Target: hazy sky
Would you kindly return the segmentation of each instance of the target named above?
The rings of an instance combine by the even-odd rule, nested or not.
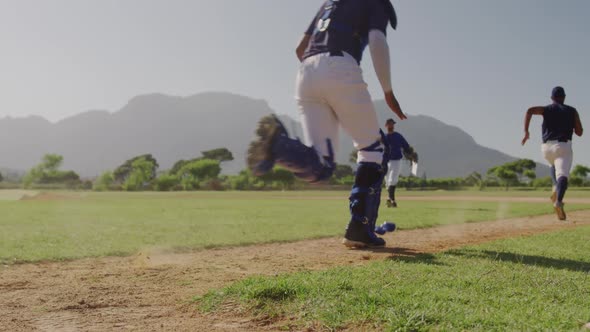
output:
[[[134,95],[156,92],[178,95],[188,95],[205,91],[228,91],[266,100],[278,112],[296,116],[293,94],[294,78],[298,63],[294,55],[294,47],[320,4],[319,0],[54,0],[0,0],[0,117],[37,114],[54,121],[90,109],[118,110]],[[528,106],[549,103],[550,88],[558,84],[566,88],[568,103],[578,108],[589,132],[575,143],[576,162],[590,164],[590,115],[590,83],[590,45],[588,41],[590,0],[551,1],[547,0],[394,0],[399,18],[398,31],[389,30],[394,88],[404,110],[410,114],[426,114],[467,130],[479,143],[518,156],[540,160],[540,120],[533,121],[531,144],[525,148],[520,147],[523,114]],[[383,98],[367,53],[363,67],[374,98]]]

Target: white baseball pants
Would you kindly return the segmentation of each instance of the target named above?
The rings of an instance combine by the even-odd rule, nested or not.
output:
[[[388,170],[386,178],[386,183],[388,187],[391,186],[396,186],[399,180],[399,177],[401,172],[402,160],[392,160],[388,162]]]
[[[380,140],[378,121],[372,100],[362,76],[362,71],[354,58],[345,52],[343,56],[333,56],[326,53],[310,57],[304,60],[299,69],[296,82],[296,98],[301,117],[305,144],[313,147],[323,156],[329,155],[328,151],[327,138],[331,141],[334,151],[338,150],[338,132],[340,125],[352,138],[354,147],[358,150],[369,146]],[[382,162],[382,153],[374,151],[359,151],[357,155],[357,162]]]
[[[568,177],[569,176],[573,161],[572,141],[564,142],[552,141],[548,141],[542,145],[542,151],[544,157],[551,166],[555,166],[556,174],[556,178],[558,179],[563,176]]]

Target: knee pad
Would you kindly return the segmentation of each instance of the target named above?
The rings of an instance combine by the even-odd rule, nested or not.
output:
[[[387,152],[384,143],[385,145],[384,133],[380,130],[381,139],[375,142],[369,146],[359,149],[358,156],[358,160],[360,164],[362,162],[367,163],[382,163],[382,161],[386,159],[384,157]]]

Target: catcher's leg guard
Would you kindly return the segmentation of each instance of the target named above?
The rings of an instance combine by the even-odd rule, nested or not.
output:
[[[390,200],[395,201],[395,191],[396,187],[394,186],[390,186],[388,187],[388,191],[389,199],[392,199]]]
[[[259,139],[251,144],[248,153],[247,162],[254,175],[260,176],[270,171],[276,163],[291,171],[298,177],[309,182],[316,182],[328,179],[332,174],[335,168],[335,164],[333,160],[333,154],[330,141],[327,142],[330,156],[324,157],[320,157],[315,149],[307,146],[297,139],[289,138],[288,133],[278,118],[274,115],[269,115],[260,120],[257,132]]]
[[[378,215],[378,210],[380,202],[381,188],[385,172],[380,164],[373,163],[360,163],[356,173],[355,183],[351,192],[350,199],[350,205],[351,219],[346,230],[343,242],[347,247],[385,246],[385,241],[375,235],[375,225]]]

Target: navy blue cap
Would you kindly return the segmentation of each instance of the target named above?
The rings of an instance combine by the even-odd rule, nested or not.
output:
[[[397,124],[395,123],[397,122],[393,120],[395,119],[389,118],[386,120],[386,124],[389,123]]]
[[[559,86],[558,86],[554,88],[553,88],[551,96],[554,98],[562,98],[566,97],[565,91],[563,87]]]

